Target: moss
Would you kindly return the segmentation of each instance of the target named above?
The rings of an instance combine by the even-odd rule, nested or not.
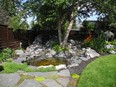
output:
[[[45,78],[41,76],[37,77],[34,79],[39,82],[41,82],[45,80]]]
[[[74,79],[79,79],[81,77],[77,74],[75,73],[70,76]]]

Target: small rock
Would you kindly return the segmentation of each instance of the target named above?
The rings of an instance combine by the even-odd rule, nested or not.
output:
[[[21,55],[24,54],[23,50],[15,50],[15,54],[17,55]]]
[[[53,67],[53,65],[49,65],[47,66],[40,66],[36,68],[46,68]]]
[[[105,48],[109,49],[113,49],[114,47],[114,45],[108,44],[110,45],[106,45]]]
[[[114,54],[116,54],[116,52],[114,50],[110,50],[109,53]]]
[[[72,38],[70,41],[71,44],[75,44],[75,42]]]
[[[64,64],[59,65],[55,66],[56,70],[66,69],[66,65]]]
[[[90,48],[88,48],[87,50],[86,48],[85,54],[86,56],[90,56],[91,58],[98,57],[101,55],[99,54],[94,50]]]
[[[73,64],[66,66],[69,68],[77,66],[79,66],[79,64],[77,64],[73,63]]]
[[[85,57],[80,57],[81,60],[86,61],[89,59]]]

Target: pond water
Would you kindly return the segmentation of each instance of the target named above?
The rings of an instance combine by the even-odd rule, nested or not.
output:
[[[52,65],[56,66],[54,65],[66,64],[68,62],[63,58],[47,58],[45,59],[37,60],[39,59],[31,60],[28,61],[29,65],[38,66],[43,66]]]

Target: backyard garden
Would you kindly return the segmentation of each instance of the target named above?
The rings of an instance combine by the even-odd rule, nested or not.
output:
[[[116,9],[115,0],[108,0],[104,1],[98,0],[8,0],[10,1],[4,0],[0,0],[0,32],[0,49],[0,87],[116,87],[116,14]],[[96,15],[98,16],[96,21],[82,20]]]

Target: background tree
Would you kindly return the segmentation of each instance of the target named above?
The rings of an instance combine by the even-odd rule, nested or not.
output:
[[[1,9],[5,11],[7,15],[6,18],[7,16],[7,23],[9,27],[15,29],[13,30],[24,28],[26,29],[27,28],[27,24],[26,19],[27,15],[25,9],[23,9],[23,0],[0,0],[0,5]]]
[[[68,37],[73,25],[74,25],[75,19],[76,18],[80,19],[84,17],[88,17],[93,14],[92,13],[96,12],[99,17],[107,18],[111,26],[115,26],[116,20],[115,13],[116,15],[116,9],[115,0],[24,0],[0,0],[0,6],[1,6],[3,10],[7,11],[8,15],[11,17],[11,21],[13,18],[18,21],[15,21],[18,23],[19,22],[20,25],[17,24],[17,25],[16,28],[20,27],[22,23],[24,24],[25,21],[25,23],[26,25],[26,18],[28,17],[32,17],[34,18],[36,22],[33,22],[34,25],[34,23],[38,24],[40,30],[41,29],[58,29],[59,42],[62,47],[65,47],[66,43],[67,43]],[[66,31],[62,34],[61,30],[62,30]],[[23,23],[22,21],[23,19],[24,21]],[[16,23],[12,23],[15,24],[16,24]],[[21,14],[22,13],[24,14]]]
[[[7,25],[8,23],[8,17],[7,12],[5,12],[1,7],[0,9],[0,24]]]

